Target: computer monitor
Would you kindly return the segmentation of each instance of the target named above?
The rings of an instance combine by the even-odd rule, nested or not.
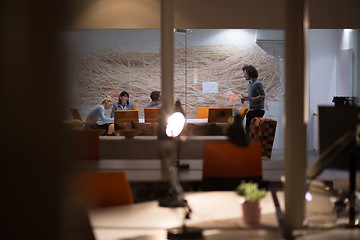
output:
[[[114,123],[122,123],[134,121],[134,122],[138,122],[138,111],[136,110],[115,110],[114,117]]]
[[[233,117],[232,116],[232,108],[209,108],[208,121],[208,123],[230,123],[229,118]]]
[[[160,118],[160,108],[146,108],[145,107],[144,112],[145,123],[158,123]]]
[[[356,156],[356,133],[357,125],[360,124],[360,107],[340,106],[341,107],[323,106],[318,106],[319,119],[318,126],[319,158],[307,168],[307,177],[311,179],[316,177],[326,168],[349,170],[349,166],[350,158]],[[357,169],[360,169],[360,159],[357,159]],[[358,154],[356,158],[360,158]]]

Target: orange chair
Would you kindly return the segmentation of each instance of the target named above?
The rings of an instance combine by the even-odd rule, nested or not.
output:
[[[160,115],[160,108],[145,108],[144,111],[145,123],[157,123],[159,121]]]
[[[76,173],[71,176],[71,180],[74,199],[77,203],[87,208],[92,208],[105,207],[129,204],[133,204],[133,198],[130,186],[125,173],[123,172],[79,172],[81,173]]]
[[[240,118],[241,122],[242,122],[246,115],[248,111],[248,109],[246,108],[242,108],[240,112]]]
[[[209,113],[209,109],[213,109],[218,107],[197,107],[197,119],[204,119],[208,118]]]
[[[114,114],[114,123],[121,123],[135,121],[133,122],[138,122],[138,111],[136,110],[124,110],[126,111],[120,110],[116,110]]]
[[[80,113],[77,108],[70,108],[70,111],[73,117],[73,119],[77,119],[82,121],[80,122],[83,122],[83,120],[80,114]]]
[[[241,180],[252,180],[261,183],[262,181],[262,170],[261,147],[261,143],[257,141],[251,143],[246,147],[239,147],[228,141],[208,141],[204,143],[203,168],[203,175],[202,190],[234,190]]]
[[[251,120],[249,129],[250,141],[260,141],[262,145],[262,158],[265,160],[270,160],[271,158],[273,144],[276,130],[277,121],[272,119],[256,117]]]
[[[138,105],[134,104],[133,103],[135,110],[137,110],[137,106]]]
[[[209,111],[208,119],[208,123],[230,123],[229,118],[233,117],[232,116],[232,108],[210,108]]]

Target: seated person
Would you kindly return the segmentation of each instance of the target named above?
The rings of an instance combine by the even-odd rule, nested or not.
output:
[[[151,91],[150,97],[152,101],[153,102],[148,103],[144,108],[159,108],[161,107],[160,98],[160,91],[153,91],[152,93]]]
[[[96,128],[103,128],[107,129],[107,128],[109,124],[114,122],[114,118],[110,118],[105,116],[105,109],[110,109],[112,105],[112,101],[110,97],[105,97],[101,102],[101,103],[96,105],[90,112],[87,117],[85,121],[85,128],[89,129]]]
[[[114,117],[115,110],[135,110],[135,107],[133,103],[129,102],[129,95],[126,91],[122,91],[120,94],[118,103],[114,103],[110,117]]]

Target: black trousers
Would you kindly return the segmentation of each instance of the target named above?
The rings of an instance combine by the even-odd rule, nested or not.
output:
[[[249,129],[251,120],[256,117],[263,117],[265,112],[264,110],[249,110],[246,115],[246,126],[245,131],[246,129],[246,135],[249,136]]]
[[[105,124],[97,125],[86,125],[84,129],[103,129],[105,130],[103,134],[100,136],[106,136],[108,132],[108,130],[110,123],[103,123]]]

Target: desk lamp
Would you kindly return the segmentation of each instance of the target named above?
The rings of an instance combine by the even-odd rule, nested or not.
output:
[[[175,103],[175,106],[174,113],[168,118],[166,127],[165,132],[167,137],[173,140],[177,143],[177,158],[176,163],[178,170],[189,169],[189,164],[181,164],[180,161],[180,146],[183,141],[179,138],[179,136],[183,129],[185,124],[185,115],[183,110],[181,106],[181,103],[178,99]]]
[[[178,175],[178,171],[177,164],[173,164],[176,162],[178,163],[178,157],[179,147],[177,138],[181,132],[184,126],[185,122],[185,118],[182,111],[180,101],[177,100],[175,106],[175,111],[168,119],[165,131],[169,139],[163,140],[161,143],[161,151],[162,169],[170,183],[169,195],[169,199],[163,201],[159,201],[159,205],[165,207],[183,207],[185,210],[185,214],[183,223],[182,227],[169,229],[168,230],[167,238],[170,239],[197,239],[202,238],[202,233],[201,229],[187,227],[185,224],[185,220],[190,219],[191,209],[187,202],[184,198],[184,192],[179,180]]]

